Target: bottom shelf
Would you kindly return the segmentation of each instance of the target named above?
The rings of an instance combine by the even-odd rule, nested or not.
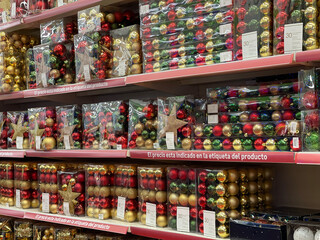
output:
[[[105,220],[93,219],[95,218],[65,216],[54,214],[48,214],[40,212],[36,209],[21,209],[13,207],[8,208],[0,207],[0,215],[11,217],[27,219],[66,225],[97,230],[121,234],[131,233],[135,235],[159,239],[168,240],[173,240],[178,239],[191,240],[195,239],[197,240],[218,239],[223,240],[219,238],[209,238],[199,234],[193,233],[189,233],[179,232],[172,230],[168,228],[158,228],[146,226],[141,224],[137,222],[133,223],[129,223],[121,221],[111,219]]]

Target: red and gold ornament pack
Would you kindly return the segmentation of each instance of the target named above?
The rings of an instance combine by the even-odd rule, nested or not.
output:
[[[0,165],[0,203],[8,207],[15,206],[14,197],[14,166],[12,162],[1,162]]]

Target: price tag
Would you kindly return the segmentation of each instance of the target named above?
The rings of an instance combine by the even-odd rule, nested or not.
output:
[[[90,81],[91,79],[90,70],[89,65],[84,65],[83,68],[84,73],[85,81]]]
[[[166,132],[166,141],[167,149],[169,150],[173,150],[175,149],[174,140],[174,133],[172,132]]]
[[[123,76],[126,75],[126,62],[124,61],[120,61],[118,68],[119,76]]]
[[[98,218],[100,219],[98,220],[103,220],[104,218],[104,214],[99,214]]]
[[[232,27],[231,23],[228,24],[220,25],[219,29],[220,35],[226,35],[231,33],[232,31]]]
[[[117,218],[122,219],[124,219],[125,211],[125,206],[126,202],[124,197],[118,196],[117,211]]]
[[[70,139],[69,135],[64,135],[64,145],[66,150],[70,150],[71,149],[70,144]]]
[[[16,139],[16,148],[21,150],[22,148],[23,150],[23,137],[17,136]]]
[[[293,24],[288,24],[284,25],[284,50],[285,54],[288,54],[300,51],[302,51],[303,39],[303,23],[297,23]]]
[[[42,212],[47,213],[49,213],[49,208],[50,204],[49,206],[50,202],[49,203],[50,194],[48,193],[42,193]]]
[[[7,207],[10,207],[9,203],[5,203],[6,208]]]
[[[208,124],[217,124],[218,122],[218,115],[208,115]]]
[[[20,190],[18,189],[16,189],[16,196],[15,194],[16,198],[16,205],[15,203],[16,207],[20,208],[21,206],[21,199]]]
[[[158,142],[154,143],[153,144],[153,148],[156,149],[160,148],[160,146]]]
[[[117,150],[122,150],[122,145],[121,144],[117,144],[116,148],[117,146]]]
[[[294,148],[300,148],[299,138],[297,137],[293,137],[292,141],[293,145],[292,143],[293,147]]]
[[[203,216],[204,232],[204,236],[209,237],[216,238],[216,219],[215,212],[213,211],[204,210],[203,212]]]
[[[257,31],[252,32],[243,34],[242,35],[242,47],[243,59],[246,60],[250,59],[254,59],[258,58],[258,54],[257,39]]]
[[[2,21],[3,23],[7,23],[7,12],[4,10],[2,13]]]
[[[150,13],[149,12],[149,5],[147,4],[148,5],[144,5],[140,6],[140,14],[143,15]]]
[[[289,132],[293,135],[296,135],[297,126],[297,122],[292,121],[290,124],[290,128]]]
[[[177,209],[177,230],[179,231],[186,232],[190,232],[190,228],[189,223],[190,219],[189,212],[189,207],[182,207],[178,206]]]
[[[69,216],[70,216],[69,206],[69,202],[63,202],[63,207],[64,215]]]
[[[207,106],[207,110],[208,114],[217,113],[218,113],[218,104],[208,104]]]
[[[232,0],[220,0],[220,7],[223,7],[232,5]]]
[[[47,74],[45,73],[41,73],[41,80],[43,87],[47,87]]]
[[[40,150],[41,148],[41,136],[36,136],[35,141],[36,139],[36,150]]]
[[[232,51],[227,51],[223,52],[220,52],[220,62],[227,62],[232,61]]]
[[[146,225],[154,227],[156,227],[156,204],[151,203],[147,202],[146,205]]]
[[[64,5],[64,1],[62,0],[58,0],[58,7],[59,7]]]
[[[14,18],[12,19],[16,18],[16,2],[12,2],[11,9],[11,18]]]

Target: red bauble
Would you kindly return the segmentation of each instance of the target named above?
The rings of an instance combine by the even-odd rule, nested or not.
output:
[[[135,200],[128,200],[126,203],[126,208],[131,211],[135,210],[136,209],[138,204],[137,203]]]
[[[199,215],[199,219],[203,220],[203,211],[205,210],[201,209],[198,214]]]
[[[146,213],[146,202],[141,202],[143,203],[139,204],[141,206],[139,206],[142,212]]]
[[[117,23],[121,23],[123,21],[123,17],[124,18],[122,13],[120,12],[114,12],[115,20]]]
[[[205,22],[203,17],[201,16],[200,15],[197,19],[196,17],[195,24],[197,27],[198,28],[203,28],[204,26],[204,22]]]
[[[246,13],[246,9],[244,7],[240,7],[237,11],[236,13],[240,21],[241,19],[241,21],[244,20]]]
[[[182,135],[185,137],[189,137],[191,134],[192,130],[190,126],[186,126],[182,128]]]
[[[229,89],[227,93],[228,97],[237,97],[238,93],[239,92],[235,89]]]
[[[196,65],[199,66],[205,65],[205,57],[203,56],[198,56],[196,59]]]
[[[197,209],[194,207],[190,209],[190,214],[191,218],[196,218],[197,216]]]
[[[85,175],[82,173],[78,173],[78,174],[76,178],[77,182],[82,183],[85,181]]]
[[[202,41],[205,37],[205,35],[203,31],[204,30],[198,30],[195,35],[195,36],[198,41]],[[203,49],[203,46],[202,47]]]
[[[205,182],[207,178],[207,172],[205,171],[201,171],[198,175],[198,177],[201,182]]]
[[[33,199],[37,199],[39,195],[38,191],[37,190],[33,190],[31,194],[31,195]]]
[[[31,175],[27,172],[24,172],[22,175],[22,180],[26,181],[30,180],[30,176],[28,175]]]
[[[206,202],[207,200],[205,196],[202,196],[198,198],[198,202],[199,206],[203,208],[206,207]]]
[[[226,150],[232,150],[233,147],[232,142],[230,139],[224,139],[222,143],[223,149]]]
[[[244,21],[240,21],[237,25],[237,31],[242,34],[245,32],[246,28],[246,23]]]
[[[305,116],[305,120],[304,121],[306,125],[308,128],[309,129],[314,129],[319,128],[319,123],[320,125],[319,119],[319,115],[317,111],[309,113]]]
[[[203,14],[204,8],[203,4],[199,3],[195,5],[194,10],[198,15],[202,15]]]
[[[261,151],[265,150],[264,142],[262,138],[259,138],[254,141],[254,146],[256,150]]]
[[[179,68],[178,67],[178,61],[176,60],[172,60],[171,62],[170,60],[169,67],[171,70]]]
[[[206,47],[203,43],[199,43],[196,47],[197,52],[200,54],[205,52],[206,51]]]
[[[156,181],[156,186],[157,190],[162,191],[164,191],[166,187],[166,183],[165,182],[163,179],[160,179]]]
[[[93,176],[89,176],[88,179],[88,185],[91,186],[95,186],[96,184],[96,178]]]
[[[170,209],[170,215],[172,216],[176,216],[177,214],[177,206],[171,206]]]
[[[301,151],[301,141],[299,138],[298,141],[298,146],[293,147],[295,146],[293,146],[294,141],[297,141],[297,140],[292,139],[290,142],[290,146],[291,150],[296,152],[297,151]]]
[[[106,176],[101,176],[100,178],[100,182],[101,186],[107,186],[109,183],[109,178]]]
[[[130,188],[135,188],[137,185],[137,178],[135,177],[130,177],[129,179],[129,183],[128,183]]]
[[[245,124],[243,127],[243,133],[249,135],[249,136],[253,134],[253,125],[251,124]]]
[[[175,22],[171,22],[168,26],[167,28],[170,34],[171,33],[172,34],[176,32],[177,28],[176,23]]]
[[[153,190],[155,189],[156,181],[154,179],[150,179],[148,182],[148,189]]]
[[[176,180],[178,177],[178,169],[174,168],[171,168],[169,171],[168,175],[169,179],[174,180]]]
[[[317,97],[315,92],[311,91],[309,91],[304,94],[302,98],[302,102],[303,106],[307,109],[313,109],[317,108]]]
[[[229,121],[229,116],[226,114],[224,114],[220,116],[220,120],[218,120],[222,123],[228,123]]]
[[[282,119],[285,120],[294,120],[294,115],[293,111],[289,110],[285,110],[282,115]]]
[[[199,226],[199,231],[202,233],[204,233],[204,223],[200,223]]]
[[[220,125],[216,125],[212,128],[212,132],[215,137],[220,137],[222,134],[222,126]]]
[[[79,204],[75,207],[75,215],[79,216],[80,215],[84,215],[85,211],[83,205]]]
[[[257,110],[259,106],[257,101],[253,100],[251,101],[249,101],[248,106],[248,108],[252,111],[256,111]]]
[[[83,191],[83,188],[81,184],[80,183],[76,183],[74,187],[74,191],[80,193]]]
[[[284,11],[288,4],[288,0],[277,0],[276,4],[278,9],[281,9],[279,10]]]
[[[125,20],[127,20],[129,22],[133,21],[135,16],[135,13],[133,11],[129,10],[125,10],[122,14]]]
[[[127,138],[123,136],[119,136],[121,137],[118,137],[116,141],[118,145],[121,145],[122,149],[126,149],[127,147]]]
[[[56,194],[52,194],[50,197],[50,203],[53,204],[57,204],[58,202],[58,195]]]
[[[276,17],[277,24],[278,23],[281,25],[285,24],[287,20],[288,16],[288,14],[286,12],[282,11],[278,13]]]
[[[140,181],[140,187],[143,189],[147,189],[148,187],[148,179],[144,178]]]
[[[238,49],[240,50],[237,50],[236,55],[236,59],[238,60],[242,60],[243,58],[243,56],[242,49]]]
[[[259,88],[259,92],[260,96],[265,96],[269,94],[269,88],[267,86],[263,85],[262,84]]]
[[[163,204],[160,203],[156,205],[156,210],[159,215],[163,215],[166,214],[166,206]]]
[[[46,183],[50,183],[51,175],[50,174],[46,174],[45,177],[45,181]]]
[[[194,148],[198,150],[204,149],[203,148],[203,143],[201,139],[199,138],[195,140],[194,143]]]
[[[180,109],[179,109],[176,114],[177,118],[180,119],[185,119],[186,117],[186,112],[184,110]]]
[[[278,123],[275,128],[275,132],[277,136],[285,136],[287,132],[287,124],[283,122],[279,123]]]
[[[45,175],[46,174],[42,173],[39,175],[39,179],[41,183],[44,183],[45,181]],[[17,179],[18,179],[18,178],[17,177]]]
[[[106,208],[110,207],[111,203],[110,204],[110,199],[108,198],[101,198],[100,201],[100,206],[102,209],[106,209]]]
[[[280,102],[281,105],[283,109],[287,109],[290,108],[291,102],[292,102],[291,99],[287,97],[283,97]]]
[[[60,56],[60,57],[64,55],[65,55],[66,51],[66,47],[62,44],[58,44],[54,47],[53,51],[56,56]]]
[[[170,21],[174,21],[176,17],[176,14],[174,10],[170,10],[167,15],[167,16]]]
[[[284,28],[285,27],[281,26],[277,28],[275,34],[276,38],[280,40],[283,40],[284,38]]]
[[[205,183],[200,183],[198,186],[198,193],[202,194],[200,195],[205,195],[206,191],[206,187]]]
[[[187,177],[188,174],[186,170],[180,170],[178,176],[179,174],[179,179],[183,181],[184,181],[188,178]]]
[[[56,184],[57,182],[57,175],[55,174],[51,174],[50,179],[50,183]]]
[[[31,197],[31,193],[27,190],[22,190],[21,193],[21,198],[24,199],[29,199]]]
[[[284,54],[284,42],[282,41],[283,42],[279,42],[276,46],[276,50],[278,54]]]
[[[234,48],[233,43],[233,37],[232,39],[231,37],[227,39],[225,43],[227,48],[228,49],[232,50]]]
[[[242,36],[241,34],[238,38],[237,36],[236,43],[238,47],[242,47]]]
[[[116,176],[115,184],[116,182],[116,186],[121,186],[122,184],[122,177],[118,176],[117,178]]]
[[[88,205],[88,206],[93,207],[94,205],[94,197],[89,197],[87,201]]]
[[[227,103],[225,102],[219,102],[219,107],[218,108],[219,112],[227,112],[228,110]]]
[[[254,122],[259,121],[260,117],[259,113],[257,112],[252,112],[249,116],[249,121]]]
[[[298,82],[294,82],[292,87],[294,92],[297,93],[299,92],[299,83]]]
[[[188,174],[188,178],[190,181],[194,181],[196,177],[195,170],[193,169],[189,169]]]
[[[85,200],[85,194],[80,194],[80,195],[77,199],[78,202],[84,202]]]

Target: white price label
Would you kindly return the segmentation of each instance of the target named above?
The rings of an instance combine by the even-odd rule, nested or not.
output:
[[[35,141],[36,139],[36,150],[40,150],[41,148],[41,136],[36,136]]]
[[[122,219],[124,219],[125,211],[125,209],[126,201],[124,197],[118,196],[117,211],[117,218]]]
[[[232,5],[232,0],[220,0],[220,7],[223,7]]]
[[[22,148],[23,150],[23,137],[17,136],[16,139],[16,148],[21,150]]]
[[[69,135],[64,135],[64,145],[66,150],[70,150],[71,149],[70,144],[70,139]]]
[[[174,140],[174,133],[172,132],[166,132],[166,141],[167,149],[169,150],[173,150],[175,149]]]
[[[44,88],[48,87],[47,86],[47,74],[45,73],[41,73],[41,81]]]
[[[160,146],[158,142],[154,143],[153,144],[153,148],[156,149],[160,148]]]
[[[12,19],[16,18],[16,2],[12,2],[11,9],[11,18],[14,18]]]
[[[223,62],[227,62],[232,61],[232,51],[227,51],[223,52],[220,52],[220,60],[221,64]]]
[[[50,199],[50,194],[48,193],[42,193],[42,212],[47,213],[49,213],[50,202],[49,197]]]
[[[70,202],[63,202],[63,209],[64,215],[69,216],[70,216],[69,203]]]
[[[7,12],[4,10],[2,13],[2,23],[7,23]]]
[[[6,203],[5,204],[6,207],[10,207],[9,203],[8,202]]]
[[[243,34],[242,35],[242,47],[243,59],[246,60],[250,59],[254,59],[258,58],[258,52],[257,35],[257,31],[253,31],[255,32],[251,32]]]
[[[220,35],[226,35],[231,33],[232,31],[232,27],[231,23],[228,24],[220,25],[219,29]]]
[[[84,65],[83,68],[84,73],[85,81],[90,81],[91,80],[90,69],[89,65]]]
[[[207,110],[208,114],[217,113],[218,113],[218,104],[208,104],[207,106]]]
[[[208,124],[214,124],[218,123],[218,115],[208,115]]]
[[[156,227],[156,204],[151,203],[147,202],[146,205],[146,225],[154,227]]]
[[[293,140],[293,142],[292,146],[293,144],[293,148],[300,148],[299,138],[297,137],[293,137],[292,142]]]
[[[126,62],[124,61],[120,61],[118,68],[118,70],[119,76],[123,76],[126,75]]]
[[[58,0],[58,7],[59,7],[64,5],[64,1],[62,0]]]
[[[99,214],[98,218],[100,219],[98,220],[103,220],[104,218],[104,214]]]
[[[118,149],[116,150],[122,150],[122,145],[121,144],[117,144],[116,148]]]
[[[293,53],[295,52],[302,51],[303,39],[303,23],[298,23],[294,24],[288,24],[284,25],[284,53],[287,54]]]
[[[204,210],[203,212],[203,216],[204,232],[204,236],[209,237],[215,238],[216,236],[216,219],[215,212],[213,211]]]
[[[295,135],[297,134],[296,129],[297,131],[297,122],[292,121],[290,124],[290,129],[289,130],[290,134]]]
[[[20,196],[21,193],[19,189],[16,189],[16,196],[15,194],[16,200],[16,204],[15,202],[16,207],[20,208],[21,206],[21,194]]]
[[[177,230],[179,231],[186,232],[190,232],[190,228],[189,223],[190,219],[189,212],[189,207],[182,207],[178,206],[177,209]]]
[[[149,13],[149,5],[147,4],[148,5],[144,5],[140,6],[140,15],[144,15]]]

